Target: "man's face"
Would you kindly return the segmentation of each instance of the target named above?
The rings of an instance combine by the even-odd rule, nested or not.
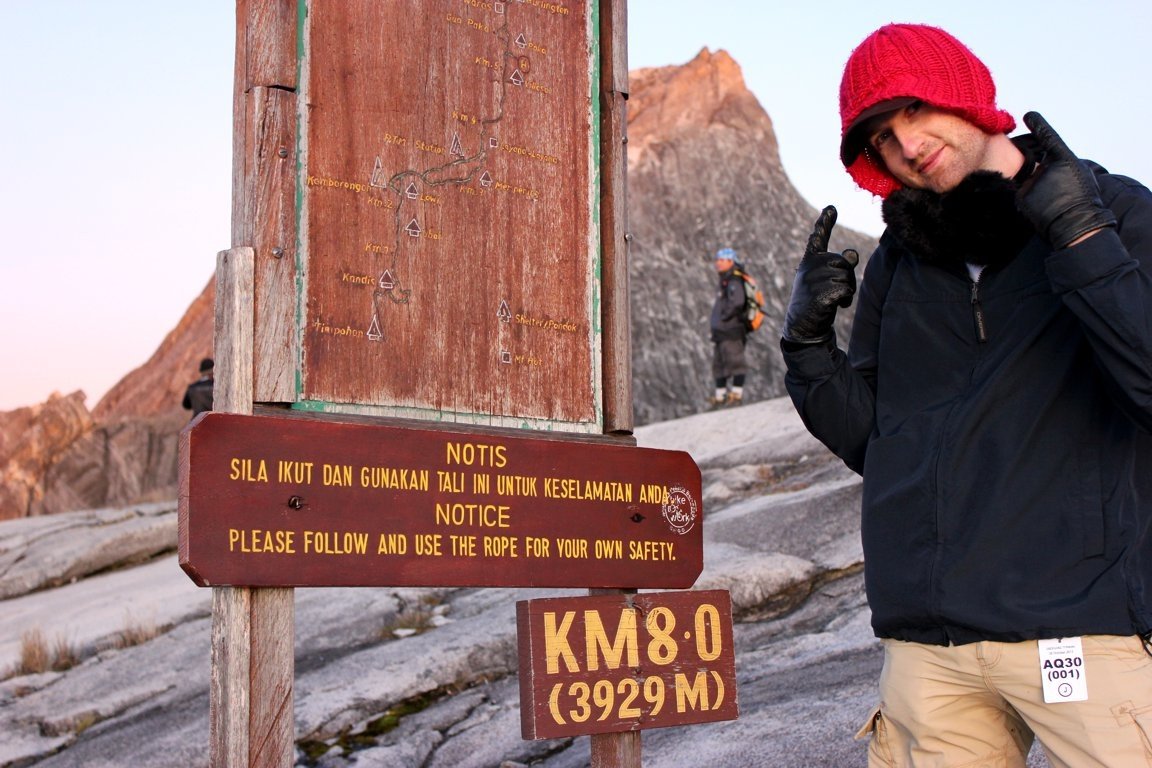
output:
[[[907,187],[943,193],[952,189],[967,176],[977,170],[1001,170],[994,167],[990,146],[992,137],[981,129],[961,117],[923,102],[917,101],[904,107],[875,117],[865,127],[869,152],[881,159],[891,174]]]
[[[724,272],[730,270],[734,265],[733,259],[721,258],[717,258],[715,261],[716,268],[718,272]]]

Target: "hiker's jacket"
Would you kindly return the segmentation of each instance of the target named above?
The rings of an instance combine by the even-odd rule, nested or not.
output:
[[[832,345],[785,350],[788,390],[809,430],[863,477],[862,528],[867,593],[877,636],[935,644],[1102,634],[1146,634],[1152,627],[1152,536],[1152,193],[1135,182],[1092,166],[1119,226],[1055,253],[1036,235],[1003,264],[988,266],[975,282],[963,265],[928,262],[888,228],[865,269],[847,355]]]
[[[746,296],[742,278],[736,272],[737,267],[719,273],[719,284],[710,317],[711,340],[716,342],[728,339],[744,339],[748,331],[744,322],[744,315]]]

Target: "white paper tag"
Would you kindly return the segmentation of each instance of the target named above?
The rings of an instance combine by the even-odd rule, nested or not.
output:
[[[1039,658],[1043,684],[1044,699],[1046,703],[1056,703],[1087,700],[1086,672],[1081,637],[1049,639],[1038,640]]]

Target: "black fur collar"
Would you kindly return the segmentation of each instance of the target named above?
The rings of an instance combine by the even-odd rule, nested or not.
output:
[[[1012,260],[1034,234],[1033,226],[1017,211],[1015,203],[1016,183],[993,171],[976,171],[967,177],[951,191],[941,194],[925,190],[902,188],[891,193],[882,204],[882,216],[890,232],[918,258],[943,265],[960,265],[967,263],[989,266],[1000,266]]]

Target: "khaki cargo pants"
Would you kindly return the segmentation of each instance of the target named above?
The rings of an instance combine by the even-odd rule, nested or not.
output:
[[[1034,738],[1039,740],[1053,768],[1152,768],[1152,661],[1138,637],[1083,636],[1082,640],[1088,700],[1045,704],[1042,692],[1039,653],[1035,641],[1014,643],[984,642],[948,647],[884,640],[885,658],[880,681],[880,703],[856,738],[870,737],[869,768],[1023,768]]]

